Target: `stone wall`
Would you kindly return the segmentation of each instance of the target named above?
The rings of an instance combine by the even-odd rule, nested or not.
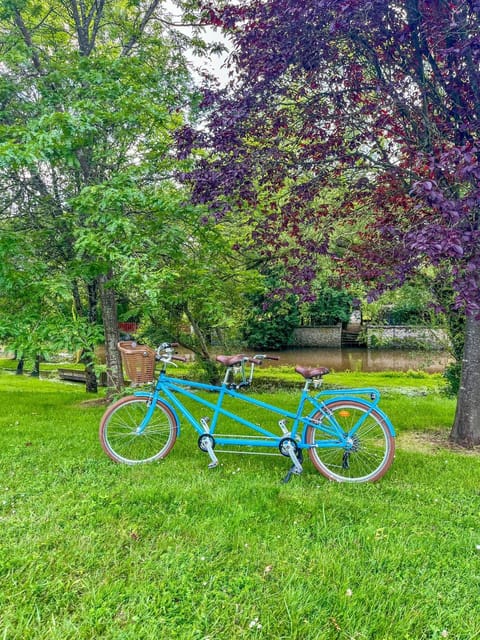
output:
[[[335,325],[337,326],[313,327],[300,327],[295,329],[293,333],[293,341],[292,346],[305,347],[326,347],[337,348],[341,347],[342,324]]]
[[[366,325],[367,347],[390,347],[405,348],[420,347],[432,349],[444,350],[449,347],[449,340],[445,331],[441,329],[436,329],[425,327],[402,325],[383,326],[377,325]]]
[[[402,348],[422,348],[444,350],[449,348],[449,338],[444,330],[418,326],[398,325],[393,326],[381,325],[367,325],[364,329],[366,330],[367,346],[371,348],[391,347]],[[342,344],[342,324],[334,326],[316,327],[299,327],[294,330],[292,338],[292,347],[321,347],[340,348]]]

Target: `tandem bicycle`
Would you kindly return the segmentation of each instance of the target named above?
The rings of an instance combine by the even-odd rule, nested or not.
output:
[[[387,415],[379,408],[380,392],[372,388],[320,390],[324,375],[329,373],[328,368],[296,366],[295,370],[304,381],[296,409],[283,408],[246,394],[253,381],[256,367],[267,359],[279,359],[265,354],[247,355],[218,355],[215,360],[226,369],[222,383],[217,385],[171,376],[167,367],[185,359],[175,353],[176,343],[163,343],[156,349],[125,340],[118,345],[127,375],[133,384],[154,383],[152,390],[137,390],[113,403],[106,411],[101,419],[99,436],[103,450],[114,461],[131,465],[164,459],[172,449],[180,433],[181,421],[189,423],[198,434],[198,447],[209,456],[209,468],[219,465],[217,454],[220,450],[240,452],[266,453],[270,450],[289,459],[291,465],[283,481],[303,471],[304,455],[306,451],[314,466],[323,476],[332,481],[359,483],[379,480],[391,466],[395,452],[395,431]],[[252,422],[252,407],[263,416],[274,416],[267,424]],[[230,433],[232,423],[240,426],[241,434]],[[205,416],[194,415],[193,406],[207,412]],[[242,416],[238,408],[249,406],[249,411]],[[155,382],[156,361],[162,364]],[[223,423],[228,426],[227,433],[219,433]]]

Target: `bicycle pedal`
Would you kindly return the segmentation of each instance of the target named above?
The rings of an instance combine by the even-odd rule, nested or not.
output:
[[[284,436],[286,436],[290,434],[290,432],[286,425],[286,421],[284,419],[280,419],[282,420],[279,420],[278,424]]]
[[[208,468],[211,469],[215,468],[217,467],[219,463],[218,460],[216,461],[212,461],[212,462],[208,464]]]

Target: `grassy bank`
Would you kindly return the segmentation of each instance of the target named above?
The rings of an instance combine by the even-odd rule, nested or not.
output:
[[[223,456],[221,468],[207,470],[207,457],[198,450],[195,438],[187,426],[168,458],[160,464],[131,468],[114,464],[102,453],[96,433],[103,407],[84,403],[86,396],[81,387],[0,373],[0,639],[16,639],[227,640],[238,638],[305,640],[389,639],[420,640],[446,637],[465,640],[480,637],[480,624],[475,606],[480,588],[480,468],[478,455],[454,451],[444,446],[453,415],[455,402],[437,392],[438,379],[386,375],[392,384],[379,385],[356,374],[343,374],[333,382],[341,386],[373,385],[385,388],[383,405],[399,432],[397,457],[389,473],[378,484],[353,486],[328,483],[307,462],[304,474],[285,485],[279,483],[289,465],[282,457]],[[267,398],[291,404],[295,396],[290,392],[268,392]]]

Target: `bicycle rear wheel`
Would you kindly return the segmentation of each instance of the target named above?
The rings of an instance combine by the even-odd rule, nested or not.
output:
[[[110,458],[117,462],[131,465],[149,462],[164,458],[171,450],[176,440],[178,428],[176,418],[167,405],[158,400],[149,422],[141,433],[136,432],[145,417],[150,405],[150,398],[128,396],[112,404],[106,411],[101,420],[99,432],[100,441],[103,449]]]
[[[321,425],[331,429],[333,421],[321,412],[317,412],[313,418],[319,423],[318,428],[313,426],[307,428],[305,441],[309,444],[319,445],[308,449],[310,459],[318,471],[327,478],[333,481],[358,483],[379,480],[386,472],[393,461],[395,450],[395,440],[383,418],[375,409],[371,410],[370,405],[359,400],[333,400],[325,404],[346,437],[358,421],[363,421],[357,431],[353,433],[347,445],[343,444],[333,445],[339,438],[322,430]],[[322,442],[331,446],[321,446]]]

